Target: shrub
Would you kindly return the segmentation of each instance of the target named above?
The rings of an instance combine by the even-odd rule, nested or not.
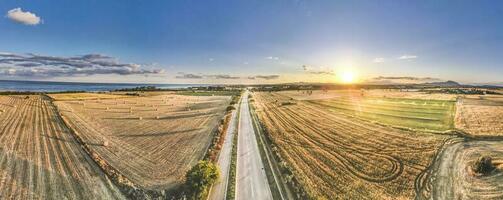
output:
[[[226,109],[227,112],[229,112],[236,109],[235,108],[235,107],[231,105],[229,105]]]
[[[474,172],[483,174],[487,174],[494,170],[495,168],[492,162],[492,158],[488,156],[481,156],[472,166],[472,168]]]
[[[199,161],[194,167],[187,172],[186,177],[186,184],[188,188],[188,194],[190,199],[205,199],[208,194],[209,187],[217,181],[220,176],[218,168],[215,164],[209,161]]]

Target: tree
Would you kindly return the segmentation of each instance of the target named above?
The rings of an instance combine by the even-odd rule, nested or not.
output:
[[[481,156],[472,166],[472,168],[474,172],[483,174],[487,174],[494,170],[495,167],[494,166],[492,163],[492,158],[488,156]]]
[[[205,199],[208,193],[209,187],[213,184],[218,180],[220,175],[217,165],[209,161],[199,161],[194,167],[187,172],[186,177],[186,182],[188,189],[189,194],[191,199]]]

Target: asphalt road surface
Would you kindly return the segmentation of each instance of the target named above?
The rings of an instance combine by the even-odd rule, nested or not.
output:
[[[237,166],[236,189],[236,199],[240,200],[252,200],[250,199],[265,200],[272,199],[272,195],[270,189],[264,169],[264,165],[261,158],[256,136],[254,132],[252,121],[248,104],[248,92],[245,92],[242,99],[239,124],[238,135]]]
[[[229,125],[228,130],[227,128],[225,139],[218,159],[218,163],[220,170],[220,181],[213,186],[210,193],[209,200],[225,200],[228,184],[228,179],[231,159],[232,147],[232,143],[234,135],[236,119],[236,111],[233,111]]]

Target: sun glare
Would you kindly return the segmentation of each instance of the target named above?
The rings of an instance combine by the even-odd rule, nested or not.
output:
[[[348,71],[341,73],[341,82],[344,83],[348,84],[350,83],[354,83],[355,79],[355,74],[352,72]]]

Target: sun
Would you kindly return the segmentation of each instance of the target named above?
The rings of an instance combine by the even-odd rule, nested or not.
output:
[[[356,82],[355,81],[355,74],[353,72],[349,71],[344,71],[346,72],[342,72],[341,77],[341,82],[344,83],[348,84]]]

